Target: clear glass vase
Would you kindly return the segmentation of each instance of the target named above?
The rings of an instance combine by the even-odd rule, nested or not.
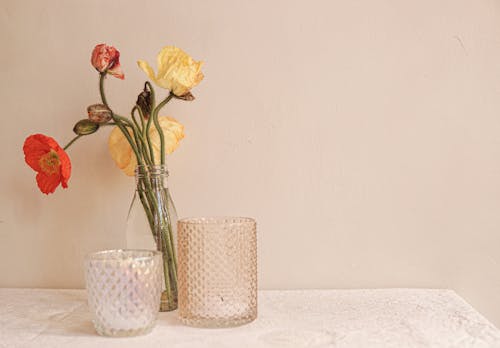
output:
[[[126,238],[126,248],[131,249],[138,249],[157,250],[161,252],[163,257],[163,273],[164,287],[161,298],[160,311],[169,311],[177,309],[177,266],[176,249],[177,227],[177,213],[167,185],[168,172],[166,166],[162,165],[138,166],[135,170],[136,188],[127,219]]]
[[[180,220],[178,225],[179,231],[179,318],[186,325],[201,327],[227,327],[240,325],[253,321],[257,315],[257,246],[256,223],[254,219],[238,217],[230,217],[212,218],[190,218]]]

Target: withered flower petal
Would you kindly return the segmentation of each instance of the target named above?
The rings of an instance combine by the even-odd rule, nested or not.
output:
[[[155,84],[162,88],[168,89],[172,93],[178,96],[184,95],[201,82],[204,76],[201,70],[203,62],[194,60],[185,52],[179,48],[172,46],[165,46],[160,52],[157,57],[158,69],[156,75],[149,64],[145,61],[141,60],[137,62],[139,66]]]
[[[187,92],[187,93],[181,96],[174,96],[178,99],[186,101],[192,101],[196,98],[194,96],[191,92]]]
[[[152,108],[152,99],[151,92],[145,89],[138,95],[138,97],[136,103],[140,108],[144,117],[147,119],[149,116],[151,112]]]
[[[108,73],[120,79],[124,80],[124,75],[121,69],[119,60],[120,54],[118,50],[115,47],[104,44],[100,44],[95,46],[91,56],[91,63],[94,67],[98,71],[102,73]]]

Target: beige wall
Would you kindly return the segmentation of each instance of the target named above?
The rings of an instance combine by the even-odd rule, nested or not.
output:
[[[21,148],[25,137],[32,132],[48,133],[63,143],[70,139],[73,123],[84,116],[86,106],[97,101],[96,74],[89,64],[89,54],[95,43],[106,42],[120,48],[126,80],[108,79],[109,98],[114,108],[127,113],[145,77],[134,64],[137,57],[152,61],[161,46],[174,43],[206,62],[204,82],[194,91],[198,99],[193,103],[175,102],[168,107],[168,113],[185,123],[187,135],[178,151],[170,158],[171,186],[180,215],[250,215],[259,221],[259,256],[261,288],[432,287],[453,288],[499,326],[500,317],[500,4],[497,0],[439,1],[174,1],[108,1],[0,1],[0,93],[2,125],[0,129],[2,169],[0,173],[0,287],[83,287],[82,256],[93,250],[123,246],[125,217],[134,182],[120,173],[111,162],[106,149],[107,129],[81,141],[70,150],[74,170],[69,189],[47,197],[36,190],[33,173],[24,163]]]

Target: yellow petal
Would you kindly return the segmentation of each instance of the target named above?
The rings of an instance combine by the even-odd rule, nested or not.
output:
[[[154,83],[161,87],[169,90],[177,96],[181,96],[187,93],[195,86],[200,83],[204,76],[201,70],[203,62],[196,62],[184,51],[174,46],[166,46],[158,53],[157,60],[158,70],[156,76],[150,66],[145,61],[138,61],[139,65],[146,73]]]
[[[175,118],[167,116],[161,116],[163,117],[159,117],[159,122],[161,127],[164,131],[165,132],[169,132],[173,133],[178,141],[179,141],[184,138],[185,134],[184,133],[184,126],[178,122]]]
[[[143,60],[138,60],[137,62],[137,66],[138,64],[140,69],[141,68],[151,80],[155,81],[156,79],[155,74],[152,67],[145,61]]]
[[[184,128],[178,121],[173,118],[164,116],[158,118],[159,123],[164,135],[165,145],[165,153],[168,154],[172,153],[179,145],[179,141],[184,137]],[[156,129],[153,125],[150,129],[150,137],[153,148],[155,152],[158,151],[158,154],[155,153],[155,159],[159,160],[160,156],[161,144],[160,137]]]
[[[115,163],[126,175],[133,176],[136,165],[136,159],[129,144],[127,140],[121,131],[118,127],[114,127],[114,128],[110,134],[108,141],[108,146],[110,154]]]
[[[135,170],[137,166],[137,161],[135,155],[133,154],[130,161],[126,167],[122,168],[122,171],[128,176],[135,176]]]
[[[115,127],[111,133],[108,142],[109,151],[113,160],[120,169],[127,175],[134,176],[134,172],[137,165],[137,160],[126,138],[118,127]],[[159,123],[164,135],[165,145],[165,150],[166,154],[170,154],[179,146],[179,142],[184,136],[184,126],[172,117],[163,116],[158,118]],[[155,163],[159,163],[161,154],[161,144],[160,137],[154,125],[152,125],[149,132],[153,150]],[[130,129],[128,133],[132,135]]]
[[[168,46],[161,49],[157,56],[157,60],[158,76],[164,76],[168,68],[169,64],[169,56],[173,54],[175,51],[175,47],[171,46]]]
[[[146,61],[142,60],[138,60],[137,62],[138,66],[142,69],[153,82],[159,86],[168,90],[170,86],[168,85],[167,81],[162,80],[157,78],[154,73],[153,69],[151,67]]]

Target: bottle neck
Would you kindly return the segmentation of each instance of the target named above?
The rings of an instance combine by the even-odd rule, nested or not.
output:
[[[138,190],[155,190],[160,189],[168,187],[167,186],[168,171],[166,165],[141,165],[136,167],[135,171],[135,175],[136,185]]]

